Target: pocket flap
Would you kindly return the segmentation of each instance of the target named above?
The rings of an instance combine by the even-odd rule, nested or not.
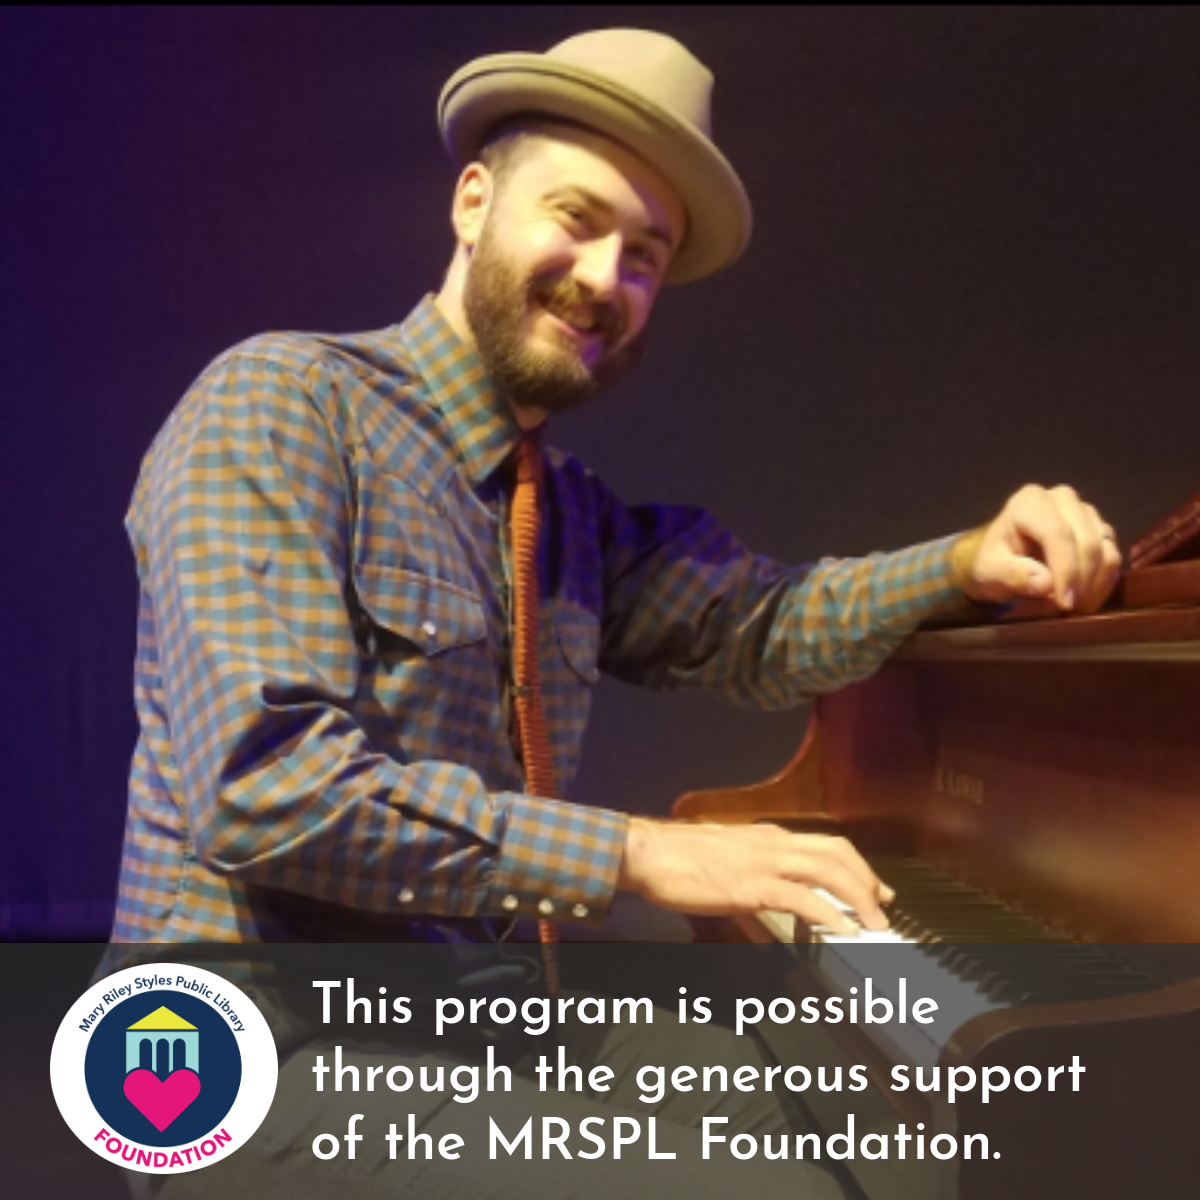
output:
[[[411,642],[428,656],[459,646],[482,640],[486,635],[486,617],[481,600],[474,594],[458,586],[407,570],[376,563],[363,563],[356,568],[355,581],[362,605],[374,622]]]
[[[575,672],[590,685],[598,682],[599,618],[588,610],[571,605],[566,605],[557,609],[554,619],[558,640],[565,659]]]

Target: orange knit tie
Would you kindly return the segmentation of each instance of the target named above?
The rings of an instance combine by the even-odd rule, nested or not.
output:
[[[518,449],[516,484],[511,503],[510,528],[514,581],[513,690],[518,738],[525,771],[527,792],[540,797],[554,798],[555,790],[552,762],[541,697],[539,662],[537,545],[540,522],[540,494],[542,479],[542,464],[539,446],[532,436],[522,436]],[[556,956],[557,929],[549,920],[541,919],[538,923],[548,992],[555,994],[560,990]]]

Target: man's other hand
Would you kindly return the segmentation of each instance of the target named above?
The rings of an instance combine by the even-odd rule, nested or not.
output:
[[[697,915],[748,914],[770,909],[793,913],[811,925],[823,925],[838,933],[855,933],[857,925],[813,890],[821,887],[853,908],[866,929],[883,930],[889,925],[880,905],[893,899],[893,891],[880,881],[848,840],[836,837],[790,833],[777,826],[762,824],[740,826],[632,819],[618,886],[623,890],[634,891],[663,909]]]
[[[1112,527],[1069,486],[1048,489],[1028,484],[1010,498],[999,515],[988,526],[963,536],[955,546],[954,561],[959,583],[969,598],[997,603],[1026,597],[1051,598],[1061,609],[1083,614],[1097,611],[1111,593],[1120,573],[1121,556]]]

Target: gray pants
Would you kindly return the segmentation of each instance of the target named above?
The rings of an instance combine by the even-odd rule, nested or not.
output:
[[[766,1134],[776,1150],[810,1128],[802,1109],[785,1090],[763,1091],[761,1071],[771,1063],[755,1038],[717,1026],[679,1025],[671,1014],[658,1011],[653,1025],[592,1026],[576,1023],[558,1030],[566,1062],[582,1066],[584,1090],[556,1090],[555,1070],[542,1091],[532,1069],[541,1053],[557,1068],[559,1043],[550,1041],[513,1066],[511,1091],[481,1092],[472,1103],[458,1103],[449,1081],[454,1067],[482,1062],[475,1054],[338,1040],[328,1034],[303,1044],[282,1063],[273,1109],[249,1143],[227,1159],[203,1170],[172,1176],[130,1175],[137,1200],[246,1197],[255,1200],[372,1200],[397,1197],[431,1200],[526,1200],[577,1197],[651,1197],[655,1199],[753,1196],[755,1200],[843,1200],[837,1181],[814,1163],[797,1161],[793,1150],[779,1161],[765,1160],[761,1145]],[[725,1065],[728,1089],[703,1091],[699,1078],[688,1093],[667,1087],[660,1101],[646,1103],[635,1078],[646,1064],[673,1067]],[[386,1072],[376,1074],[374,1091],[367,1091],[369,1067],[405,1065],[417,1080],[423,1066],[432,1084],[441,1066],[446,1090],[422,1092],[417,1084],[400,1094],[385,1086]],[[358,1067],[359,1091],[333,1091],[333,1074],[325,1075],[323,1092],[316,1092],[313,1067],[319,1054],[332,1067],[337,1043],[342,1045],[341,1065]],[[489,1158],[491,1120],[511,1143],[531,1116],[530,1159],[521,1147],[510,1156],[500,1144]],[[543,1117],[568,1122],[567,1157],[553,1144],[543,1159]],[[729,1122],[712,1129],[728,1138],[702,1158],[702,1120],[721,1116]],[[761,1147],[752,1159],[738,1160],[728,1151],[731,1140],[741,1132],[755,1137]],[[588,1070],[601,1063],[616,1072],[607,1092],[587,1090]],[[735,1070],[746,1065],[760,1069],[756,1091],[741,1091],[733,1084]],[[325,1162],[314,1155],[313,1142],[322,1133],[338,1140],[338,1154]],[[597,1145],[579,1133],[581,1121],[602,1118],[587,1128],[605,1141],[603,1157],[587,1161],[578,1155],[597,1153]],[[414,1159],[408,1157],[409,1114],[417,1132],[432,1138],[432,1158],[420,1140]],[[453,1133],[464,1139],[455,1161],[438,1154],[439,1140]],[[614,1156],[614,1117],[624,1137],[631,1137],[636,1119],[641,1136]],[[352,1160],[344,1140],[351,1115],[362,1114]],[[675,1159],[648,1158],[650,1117],[654,1118],[655,1152]],[[391,1125],[402,1136],[391,1159],[387,1134]],[[552,1122],[552,1136],[566,1131]]]

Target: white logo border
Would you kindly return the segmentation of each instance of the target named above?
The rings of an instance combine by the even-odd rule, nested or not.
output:
[[[173,963],[151,963],[118,971],[89,988],[71,1006],[59,1026],[51,1051],[50,1070],[52,1090],[61,1115],[76,1136],[102,1158],[134,1171],[153,1174],[175,1174],[196,1170],[224,1159],[247,1142],[265,1119],[274,1097],[278,1078],[278,1055],[268,1023],[250,997],[223,977],[198,967]],[[245,1030],[234,1033],[241,1053],[241,1082],[234,1103],[218,1124],[202,1136],[173,1146],[142,1146],[115,1130],[109,1131],[124,1144],[149,1152],[170,1155],[187,1150],[208,1140],[223,1127],[233,1136],[230,1142],[217,1144],[215,1152],[182,1165],[157,1167],[136,1164],[108,1151],[108,1139],[96,1140],[97,1131],[109,1128],[92,1102],[86,1086],[84,1066],[91,1034],[110,1014],[106,1011],[85,1033],[79,1025],[100,1006],[111,1008],[102,1000],[105,993],[151,975],[170,978],[170,984],[157,984],[145,991],[173,991],[209,1003],[217,1015],[228,1022],[228,1016],[201,994],[178,983],[180,975],[188,982],[199,982],[229,1000]]]

